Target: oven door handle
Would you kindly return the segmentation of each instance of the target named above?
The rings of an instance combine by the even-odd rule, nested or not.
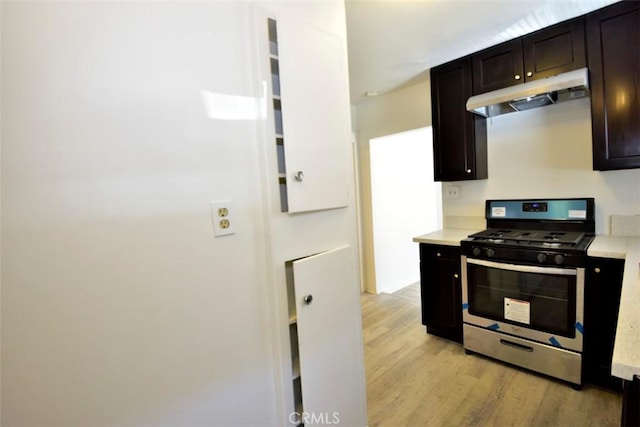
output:
[[[467,263],[492,268],[529,273],[550,274],[576,276],[578,271],[574,268],[564,268],[542,267],[523,265],[518,265],[506,263],[472,259],[467,258]]]

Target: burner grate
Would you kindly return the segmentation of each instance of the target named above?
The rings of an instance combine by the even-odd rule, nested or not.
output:
[[[487,230],[468,236],[475,239],[481,240],[496,244],[502,244],[506,243],[513,244],[528,244],[532,246],[538,245],[542,245],[546,247],[573,246],[577,245],[584,239],[584,233],[580,232],[538,231],[540,230],[527,230],[487,229]]]

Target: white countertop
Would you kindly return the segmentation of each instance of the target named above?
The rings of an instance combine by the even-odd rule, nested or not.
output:
[[[625,259],[629,242],[638,238],[619,237],[604,235],[598,235],[590,245],[587,251],[587,254],[592,257],[612,258],[619,259]]]
[[[640,376],[640,247],[640,238],[626,238],[627,244],[622,288],[612,363],[612,375],[627,380],[633,380],[633,376]]]
[[[594,257],[625,259],[625,264],[615,342],[612,363],[612,375],[627,380],[632,380],[634,375],[640,377],[640,238],[634,237],[597,236],[587,250],[588,255]],[[444,229],[412,238],[413,242],[454,246],[459,246],[460,242],[469,235],[482,230],[458,229]]]
[[[447,228],[419,236],[413,238],[413,241],[419,243],[423,243],[443,245],[454,246],[460,246],[460,241],[466,238],[471,234],[481,231],[481,229],[457,229]]]

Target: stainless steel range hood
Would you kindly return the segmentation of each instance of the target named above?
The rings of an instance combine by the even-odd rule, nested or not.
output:
[[[474,96],[468,99],[466,106],[468,111],[472,112],[485,117],[493,117],[499,115],[573,100],[589,96],[588,69],[583,68],[577,70],[538,80]]]

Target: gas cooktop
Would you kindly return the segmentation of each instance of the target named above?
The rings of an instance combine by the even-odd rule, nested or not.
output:
[[[585,237],[585,232],[531,230],[507,229],[489,229],[467,236],[477,242],[483,241],[495,244],[514,244],[526,246],[555,247],[568,247],[577,246]]]
[[[461,242],[462,254],[476,259],[499,260],[525,264],[546,265],[581,266],[586,262],[587,249],[594,237],[595,226],[594,203],[593,198],[577,198],[575,199],[546,199],[486,200],[486,209],[487,229],[469,236]]]

